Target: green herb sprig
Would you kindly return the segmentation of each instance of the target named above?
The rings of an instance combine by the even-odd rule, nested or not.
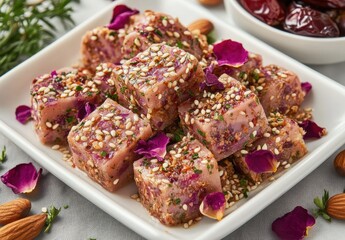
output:
[[[6,160],[7,159],[6,146],[3,146],[3,149],[0,156],[0,163],[4,163]]]
[[[46,226],[45,230],[44,231],[45,233],[49,232],[52,226],[52,224],[56,217],[57,217],[61,210],[61,208],[57,209],[56,207],[52,206],[51,206],[47,213]]]
[[[318,208],[313,210],[313,213],[316,219],[319,215],[320,216],[324,219],[329,222],[331,222],[331,217],[327,214],[326,210],[327,202],[329,199],[329,192],[325,190],[321,200],[319,197],[314,198],[314,203]]]
[[[57,30],[52,21],[58,18],[66,29],[75,24],[70,14],[74,11],[73,10],[70,5],[71,2],[79,2],[79,0],[39,0],[35,1],[19,0],[4,0],[0,2],[0,75],[5,73],[18,64],[27,58],[35,54],[55,38],[55,33]]]

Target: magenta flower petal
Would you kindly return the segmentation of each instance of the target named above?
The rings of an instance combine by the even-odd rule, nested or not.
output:
[[[302,82],[301,85],[302,90],[304,91],[306,95],[311,91],[312,87],[312,85],[308,82]]]
[[[52,79],[53,78],[57,76],[57,71],[55,70],[53,70],[50,75],[51,75]]]
[[[326,129],[319,126],[314,122],[310,120],[306,120],[299,124],[300,128],[301,126],[306,133],[303,137],[305,139],[320,138],[325,135],[326,135],[327,132]]]
[[[206,216],[214,219],[221,220],[224,215],[225,208],[226,202],[224,194],[220,192],[215,192],[208,194],[203,200],[199,209],[202,214]]]
[[[77,117],[79,120],[80,121],[86,117],[92,112],[96,109],[96,105],[95,105],[91,103],[87,102],[85,105],[78,110]]]
[[[298,206],[292,211],[277,219],[272,223],[272,229],[277,235],[281,240],[299,240],[304,238],[308,233],[308,228],[311,228],[315,223],[315,219],[312,215],[308,214],[307,210],[300,206]]]
[[[243,65],[248,59],[248,51],[246,51],[241,43],[233,41],[229,39],[214,45],[213,51],[217,59],[219,66],[226,65],[228,65],[234,67],[238,67]]]
[[[213,65],[210,65],[204,70],[205,74],[205,81],[201,83],[200,87],[201,87],[202,91],[203,90],[207,88],[209,88],[212,90],[217,90],[215,91],[223,90],[225,89],[224,84],[218,80],[218,77],[214,74],[213,73]]]
[[[275,157],[271,151],[267,150],[257,150],[250,153],[245,156],[245,161],[249,169],[250,170],[256,173],[262,173],[275,172],[277,169],[277,165],[278,163]]]
[[[166,147],[170,140],[165,134],[160,132],[156,135],[147,141],[141,140],[139,141],[136,149],[135,152],[142,155],[147,158],[157,158],[158,161],[162,161],[166,154]]]
[[[8,187],[12,189],[12,190],[15,194],[22,193],[28,193],[32,192],[35,188],[39,177],[41,174],[42,170],[41,168],[38,172],[32,163],[27,163],[29,164],[20,164],[16,166],[1,176],[1,181]]]
[[[23,105],[21,105],[17,107],[15,111],[16,118],[20,123],[24,124],[30,120],[31,116],[31,108],[29,106]]]
[[[118,30],[124,27],[128,22],[131,16],[139,13],[139,11],[135,9],[132,9],[128,7],[125,5],[118,5],[113,9],[113,13],[112,18],[108,26],[106,26],[110,29],[114,30]]]

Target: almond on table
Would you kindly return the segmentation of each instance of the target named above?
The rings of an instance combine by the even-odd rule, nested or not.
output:
[[[0,224],[4,225],[13,222],[26,216],[29,212],[31,208],[31,202],[27,199],[19,198],[14,200],[4,203],[0,205]]]

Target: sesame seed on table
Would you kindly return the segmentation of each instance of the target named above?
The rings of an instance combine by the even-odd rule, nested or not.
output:
[[[52,204],[58,206],[69,205],[69,209],[62,209],[60,219],[55,224],[49,234],[41,234],[38,239],[43,240],[58,239],[75,240],[93,238],[98,240],[105,239],[114,239],[128,240],[130,239],[144,239],[120,223],[84,198],[45,170],[42,178],[39,182],[37,191],[29,195],[33,203],[33,212],[40,212],[42,207],[48,207]],[[342,192],[344,185],[344,179],[338,176],[333,169],[333,162],[336,152],[314,171],[281,197],[233,233],[223,239],[230,240],[275,239],[271,229],[271,223],[278,217],[291,210],[297,205],[301,205],[307,208],[313,208],[313,198],[322,194],[323,189],[327,189],[332,193]],[[7,148],[8,160],[0,168],[1,175],[14,166],[20,163],[33,161],[36,166],[39,166],[27,154],[0,133],[0,148],[5,144]],[[307,239],[342,239],[345,232],[343,222],[334,221],[330,224],[319,220]],[[109,0],[92,1],[88,0],[81,0],[81,4],[77,8],[74,18],[78,24],[82,22],[109,4]],[[311,67],[323,74],[345,85],[345,63]],[[2,184],[0,184],[0,201],[5,202],[15,198],[13,192]],[[221,19],[231,24],[232,20],[225,14],[224,5],[208,9]],[[227,187],[234,183],[239,193],[237,198],[241,198],[242,191],[240,181],[242,176],[237,176],[238,182],[234,179],[230,180]],[[56,145],[53,147],[65,153],[66,160],[70,157],[69,152]],[[282,161],[281,165],[288,168],[290,164]],[[198,0],[185,0],[196,4]],[[138,195],[133,194],[132,199],[138,199]],[[237,192],[234,192],[234,200]],[[224,169],[223,175],[227,173]],[[232,204],[232,200],[227,204]],[[251,189],[255,188],[254,184]]]

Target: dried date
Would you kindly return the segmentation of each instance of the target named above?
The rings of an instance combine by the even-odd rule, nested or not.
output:
[[[338,37],[340,34],[339,29],[336,23],[332,20],[330,16],[326,14],[306,6],[299,5],[297,4],[292,11],[289,12],[286,17],[283,26],[286,31],[296,34],[305,36],[316,37]]]
[[[274,26],[278,25],[283,22],[285,16],[285,12],[284,9],[278,0],[240,0],[240,2],[245,9],[252,15],[269,25]]]

